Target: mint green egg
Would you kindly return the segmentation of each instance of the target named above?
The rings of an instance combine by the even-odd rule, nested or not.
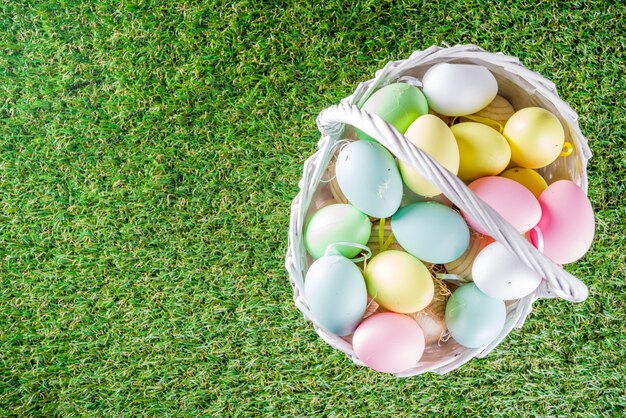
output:
[[[478,289],[474,283],[468,283],[458,288],[450,297],[446,305],[445,318],[448,329],[452,337],[463,346],[470,348],[483,348],[497,338],[504,327],[506,319],[506,309],[504,301],[490,297]]]
[[[416,202],[399,209],[391,218],[391,228],[396,240],[407,252],[424,261],[437,264],[450,262],[460,257],[468,248],[470,240],[470,231],[464,219],[459,213],[445,205],[431,201],[426,202]]]
[[[346,242],[357,243],[365,245],[369,240],[372,227],[371,222],[367,215],[360,211],[350,204],[334,204],[325,207],[316,212],[309,221],[304,232],[306,249],[313,258],[317,259],[323,256],[329,245],[339,242]],[[358,247],[344,246],[338,245],[336,248],[340,254],[348,258],[353,258],[362,250]]]
[[[370,96],[362,107],[363,110],[377,115],[395,127],[403,135],[414,120],[423,115],[428,113],[428,104],[426,99],[422,92],[416,87],[405,83],[393,83],[379,89]],[[374,138],[357,129],[359,139],[374,140]]]

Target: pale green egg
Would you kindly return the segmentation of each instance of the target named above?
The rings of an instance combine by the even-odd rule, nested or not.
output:
[[[372,226],[368,216],[363,213],[350,204],[334,204],[325,207],[316,212],[309,221],[304,232],[306,249],[313,258],[317,259],[323,256],[329,245],[340,242],[358,243],[363,245],[367,244],[370,237]],[[353,258],[362,250],[358,247],[338,245],[334,247],[342,255],[348,258]]]
[[[379,89],[369,97],[363,106],[362,109],[370,113],[378,115],[387,122],[394,126],[400,133],[404,134],[413,121],[419,117],[428,113],[428,106],[426,98],[418,88],[409,84],[403,83],[393,83]],[[375,139],[357,129],[358,138],[370,140]]]

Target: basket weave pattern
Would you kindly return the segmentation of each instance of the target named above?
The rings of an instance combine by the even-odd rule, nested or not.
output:
[[[349,338],[333,335],[322,329],[313,319],[303,294],[305,274],[312,260],[307,254],[303,242],[303,230],[315,196],[325,183],[321,181],[340,140],[353,136],[353,126],[378,139],[389,151],[439,188],[452,203],[467,213],[495,239],[517,255],[527,265],[544,278],[539,288],[530,295],[507,304],[507,316],[504,328],[499,336],[487,346],[474,349],[466,348],[451,340],[447,343],[427,348],[417,366],[395,375],[401,377],[428,372],[447,373],[475,357],[483,357],[496,347],[514,327],[522,326],[536,299],[558,297],[575,302],[583,301],[588,295],[587,287],[536,249],[496,212],[473,193],[462,181],[409,141],[393,127],[379,117],[360,110],[363,103],[374,91],[392,82],[403,81],[417,84],[428,68],[437,63],[446,62],[478,64],[487,67],[498,80],[499,94],[506,97],[516,109],[531,106],[543,107],[555,114],[565,127],[566,137],[574,147],[575,152],[538,171],[550,183],[560,179],[572,180],[587,192],[586,166],[591,153],[577,123],[578,116],[557,94],[554,84],[540,75],[525,68],[516,57],[486,52],[475,45],[461,45],[450,48],[434,47],[413,53],[409,59],[389,63],[376,73],[375,78],[360,84],[354,93],[339,104],[322,111],[318,117],[317,124],[321,134],[317,152],[305,162],[302,178],[299,183],[300,191],[292,203],[286,266],[293,289],[295,303],[306,319],[313,322],[316,331],[324,341],[347,354],[357,364],[363,364],[355,355]]]

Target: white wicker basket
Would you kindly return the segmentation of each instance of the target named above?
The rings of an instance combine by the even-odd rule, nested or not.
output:
[[[317,152],[305,162],[299,193],[292,203],[286,266],[294,292],[295,304],[307,320],[313,321],[316,331],[324,341],[347,354],[356,364],[364,365],[354,354],[350,337],[341,337],[326,332],[313,320],[303,294],[305,274],[312,260],[307,254],[303,242],[303,229],[305,222],[314,210],[312,202],[327,192],[327,185],[320,181],[335,150],[337,141],[354,135],[354,126],[377,139],[399,159],[409,164],[418,172],[440,188],[449,200],[472,217],[499,242],[517,254],[524,263],[544,277],[542,284],[533,294],[507,305],[507,317],[504,329],[496,339],[485,347],[475,349],[465,348],[451,339],[439,345],[428,346],[421,360],[415,367],[395,375],[401,377],[410,376],[427,372],[446,373],[459,367],[474,357],[483,357],[496,347],[514,327],[521,327],[531,310],[532,303],[539,298],[559,297],[574,302],[584,301],[589,293],[586,286],[538,251],[498,214],[473,194],[464,183],[411,143],[394,128],[380,118],[359,109],[366,99],[380,87],[399,80],[418,82],[430,66],[442,62],[471,63],[486,66],[495,76],[499,85],[499,94],[509,99],[515,109],[531,106],[543,107],[557,115],[566,128],[566,138],[574,147],[574,152],[567,157],[563,157],[539,171],[549,183],[561,179],[571,179],[587,192],[586,166],[591,153],[577,122],[578,116],[557,94],[554,84],[540,75],[525,68],[516,57],[487,52],[474,45],[459,45],[447,48],[433,46],[423,51],[416,51],[406,60],[391,62],[377,72],[374,79],[361,83],[352,95],[320,113],[317,122],[321,135]]]

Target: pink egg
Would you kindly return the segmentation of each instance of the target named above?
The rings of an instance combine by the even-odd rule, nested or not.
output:
[[[583,257],[590,247],[594,237],[595,221],[592,206],[586,195],[574,182],[567,180],[561,180],[551,184],[540,196],[539,201],[542,211],[542,216],[537,226],[538,232],[534,229],[530,231],[531,242],[547,256],[557,263],[564,264],[571,263]]]
[[[525,187],[513,180],[507,178],[495,176],[488,176],[476,180],[469,184],[469,188],[496,211],[515,228],[521,233],[525,233],[535,226],[541,217],[541,207],[533,194]],[[490,235],[463,211],[462,213],[469,225],[475,230],[480,233]]]
[[[424,351],[425,345],[425,338],[422,330],[415,320],[405,315],[391,312],[374,314],[363,321],[354,332],[352,344],[358,358],[369,367],[375,370],[388,373],[397,373],[416,366]]]

